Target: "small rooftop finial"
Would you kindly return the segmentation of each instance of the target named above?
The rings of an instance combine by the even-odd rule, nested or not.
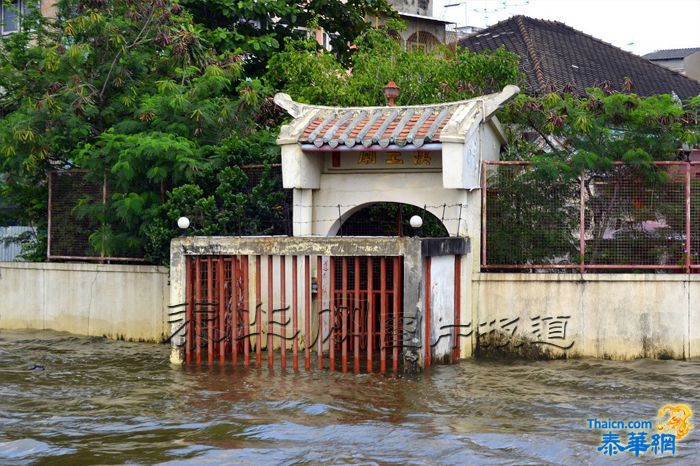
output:
[[[400,94],[400,89],[393,80],[389,80],[391,81],[384,87],[384,94],[388,101],[388,106],[395,106],[395,100]]]

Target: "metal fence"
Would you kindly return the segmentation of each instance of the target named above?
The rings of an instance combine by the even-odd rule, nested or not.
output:
[[[581,272],[606,270],[611,271],[647,270],[689,273],[700,268],[700,162],[656,162],[650,170],[617,163],[609,170],[570,175],[567,169],[536,168],[528,162],[484,162],[482,173],[482,269],[492,271],[496,270],[573,269]]]
[[[29,235],[34,233],[34,229],[26,226],[13,226],[1,227],[0,225],[0,262],[8,262],[21,260],[22,246],[22,242],[20,239],[22,235]]]
[[[126,262],[146,262],[138,252],[117,257],[108,255],[91,245],[90,237],[102,227],[97,220],[94,209],[109,205],[108,201],[113,194],[107,180],[95,181],[89,178],[87,170],[75,169],[71,170],[57,170],[49,173],[48,185],[49,191],[47,258],[51,260],[72,260]],[[240,215],[238,231],[231,234],[250,235],[292,235],[291,215],[292,203],[292,191],[287,189],[278,210],[268,215],[261,214],[252,219]],[[268,167],[263,165],[245,165],[240,167],[247,176],[246,195],[260,188],[282,191],[281,178],[281,165],[275,164]],[[271,178],[266,180],[265,172],[269,167]],[[112,217],[110,224],[114,226],[117,221]],[[264,182],[272,183],[272,186],[261,186]],[[106,212],[104,217],[110,217]]]

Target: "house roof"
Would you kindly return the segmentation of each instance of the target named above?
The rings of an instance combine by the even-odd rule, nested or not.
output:
[[[497,108],[520,91],[516,86],[506,86],[502,92],[462,101],[427,105],[376,107],[330,107],[305,104],[293,101],[288,95],[279,92],[275,97],[275,103],[289,112],[295,119],[293,123],[282,128],[278,142],[297,143],[303,146],[314,146],[323,150],[335,150],[341,146],[350,149],[356,146],[360,149],[373,147],[384,149],[388,147],[413,148],[418,149],[429,143],[439,143],[457,136],[463,137],[465,121],[468,127],[473,119],[486,120],[490,119]]]
[[[580,95],[585,95],[585,88],[603,85],[606,81],[616,90],[621,90],[626,77],[630,77],[633,84],[632,91],[639,95],[649,95],[675,92],[681,99],[700,95],[700,83],[668,69],[577,30],[560,22],[536,19],[523,16],[514,16],[459,41],[460,45],[473,51],[494,50],[502,46],[520,56],[520,69],[525,75],[529,93],[538,94],[572,88]]]
[[[439,23],[446,24],[455,24],[455,22],[439,18],[427,16],[415,14],[410,13],[398,12],[399,16],[411,19],[426,21]]]
[[[667,60],[682,59],[689,55],[694,53],[700,51],[700,46],[695,48],[669,49],[660,50],[643,55],[643,58],[650,60]]]

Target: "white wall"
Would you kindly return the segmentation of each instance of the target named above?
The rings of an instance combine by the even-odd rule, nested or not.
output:
[[[0,329],[48,329],[84,335],[104,336],[132,340],[159,341],[166,337],[169,330],[167,323],[168,272],[166,268],[151,266],[111,265],[72,263],[34,263],[0,262]]]
[[[698,275],[652,274],[564,274],[489,273],[476,275],[473,286],[476,299],[473,324],[481,336],[493,330],[500,335],[495,345],[510,343],[502,348],[506,353],[525,340],[545,342],[530,346],[561,355],[619,359],[631,359],[643,357],[684,359],[700,356],[700,280]],[[560,336],[564,321],[566,325],[566,338],[548,338]],[[556,322],[560,325],[549,336],[548,327]],[[470,342],[475,346],[477,337],[475,332]],[[562,350],[553,345],[571,348]],[[483,341],[489,342],[488,338],[482,336]]]

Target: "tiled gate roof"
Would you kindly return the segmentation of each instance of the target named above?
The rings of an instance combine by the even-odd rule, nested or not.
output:
[[[360,144],[366,147],[377,145],[384,148],[390,145],[406,146],[411,144],[419,148],[427,143],[440,142],[440,133],[455,111],[456,106],[444,105],[434,106],[369,108],[365,109],[332,109],[321,111],[311,119],[299,138],[301,144],[314,144],[317,148],[326,145],[335,148],[342,145],[350,147]]]

